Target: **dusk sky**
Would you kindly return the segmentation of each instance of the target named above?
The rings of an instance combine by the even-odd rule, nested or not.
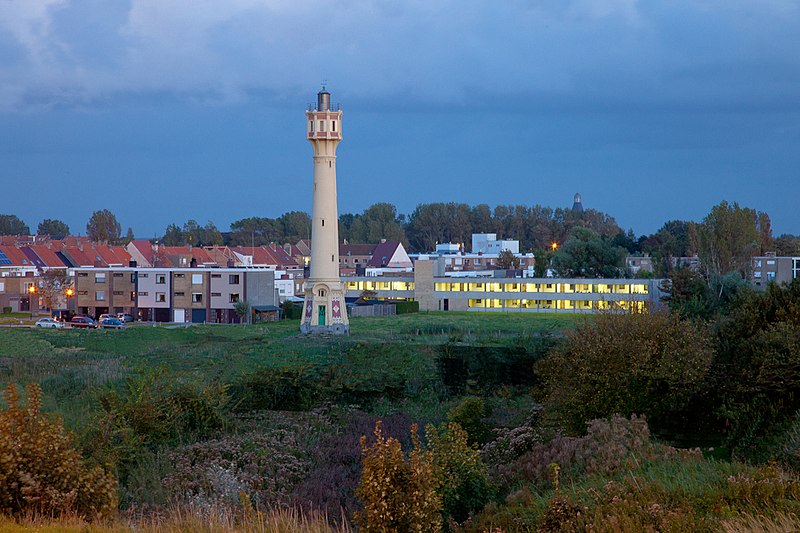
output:
[[[289,210],[312,210],[312,153],[305,136],[305,109],[326,79],[334,102],[343,105],[343,139],[338,152],[339,212],[360,212],[375,202],[390,202],[407,214],[419,203],[442,202],[571,206],[573,193],[581,192],[585,206],[605,211],[638,234],[653,232],[669,219],[701,220],[722,199],[769,213],[775,234],[800,232],[800,3],[796,0],[551,0],[547,1],[353,0],[0,0],[0,214],[16,214],[34,230],[43,218],[63,219],[79,235],[93,211],[108,208],[142,239],[162,235],[167,224],[211,220],[224,232],[232,221],[251,216],[276,217]]]

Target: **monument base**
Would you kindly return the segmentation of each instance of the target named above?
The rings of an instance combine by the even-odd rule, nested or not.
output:
[[[304,323],[299,327],[302,334],[323,335],[349,335],[349,324],[334,324],[321,326]]]

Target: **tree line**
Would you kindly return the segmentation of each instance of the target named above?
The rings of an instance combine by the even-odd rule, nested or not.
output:
[[[663,277],[682,264],[677,258],[699,256],[706,279],[720,279],[727,273],[738,272],[744,277],[748,276],[752,256],[774,251],[779,255],[800,255],[800,236],[786,234],[773,238],[769,216],[765,213],[723,201],[714,207],[702,221],[670,220],[653,234],[637,236],[632,230],[623,230],[611,215],[592,209],[581,211],[541,206],[499,205],[493,208],[485,204],[473,205],[452,202],[419,204],[409,215],[400,214],[392,203],[376,203],[359,213],[345,213],[339,216],[339,232],[342,243],[378,243],[382,239],[401,241],[410,252],[430,252],[439,243],[460,243],[469,251],[472,233],[496,233],[500,238],[519,240],[521,251],[535,253],[540,276],[549,268],[559,275],[582,277],[607,277],[624,275],[624,257],[633,254],[649,255],[653,260],[655,276]],[[258,246],[270,243],[296,242],[311,237],[311,218],[307,212],[289,211],[276,218],[248,217],[232,222],[228,231],[221,231],[211,220],[202,225],[193,218],[181,225],[170,223],[159,241],[168,246],[188,245],[201,246],[217,245]],[[121,226],[112,211],[105,209],[93,212],[86,226],[86,235],[99,242],[126,244],[135,237],[131,228],[122,237]],[[15,215],[0,215],[0,235],[30,234],[29,227]],[[61,239],[70,233],[70,228],[61,220],[45,219],[37,226],[37,233]]]

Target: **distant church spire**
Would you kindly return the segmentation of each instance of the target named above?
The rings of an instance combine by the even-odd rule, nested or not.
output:
[[[575,212],[583,212],[584,210],[582,203],[582,199],[580,193],[576,193],[574,196],[574,202],[572,207],[572,211]]]

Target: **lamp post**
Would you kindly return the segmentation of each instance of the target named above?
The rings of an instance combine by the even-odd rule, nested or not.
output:
[[[67,288],[65,291],[66,299],[67,297],[66,307],[69,312],[70,309],[70,300],[73,294],[74,294],[74,290],[71,288]]]
[[[35,285],[31,285],[28,287],[29,299],[29,309],[31,320],[33,317],[33,299],[35,295],[36,291],[36,289]]]

